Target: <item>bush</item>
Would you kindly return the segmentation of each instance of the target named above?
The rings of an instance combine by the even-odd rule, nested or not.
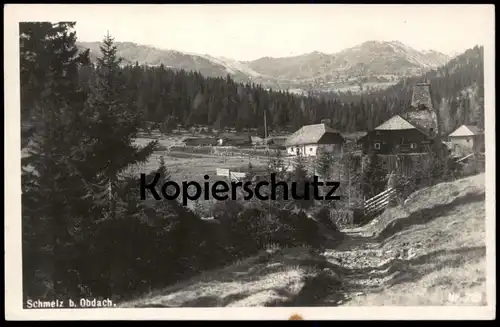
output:
[[[257,254],[273,243],[275,247],[308,246],[318,249],[323,243],[316,221],[307,217],[303,211],[293,212],[282,210],[274,210],[270,216],[266,207],[244,208],[242,203],[235,201],[217,202],[212,211],[218,223],[210,222],[201,219],[191,211],[174,201],[158,201],[147,205],[139,201],[132,201],[132,196],[119,211],[115,219],[105,219],[95,223],[88,222],[83,225],[75,242],[67,246],[64,264],[58,266],[65,275],[64,282],[68,296],[91,296],[97,298],[110,298],[116,301],[132,297],[156,288],[161,288],[178,281],[195,275],[205,270],[217,268],[246,257]],[[52,286],[43,286],[43,277],[30,278],[35,282],[26,284],[26,297],[35,295],[43,297],[43,292]],[[123,187],[128,189],[120,194],[124,199],[135,189],[125,182]],[[31,268],[27,267],[33,276],[38,264]],[[47,293],[46,297],[55,297],[59,295]]]
[[[485,171],[485,165],[484,161],[476,159],[472,159],[468,161],[460,166],[460,175],[461,177],[465,177],[473,175],[478,174]]]
[[[329,208],[322,208],[315,216],[315,218],[327,228],[331,231],[335,231],[334,232],[338,231],[338,229],[336,224],[332,218],[332,213],[336,213],[337,211],[338,210],[333,211],[328,209]]]

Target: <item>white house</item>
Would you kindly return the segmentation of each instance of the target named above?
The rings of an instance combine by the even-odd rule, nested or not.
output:
[[[453,153],[460,156],[469,154],[477,152],[484,152],[485,148],[484,137],[484,132],[477,127],[472,125],[462,125],[449,135],[449,140]]]
[[[328,123],[323,123],[319,124],[309,125],[304,126],[290,136],[285,143],[288,155],[316,156],[320,154],[322,151],[329,152],[341,152],[344,139],[339,132],[336,131],[331,128]]]

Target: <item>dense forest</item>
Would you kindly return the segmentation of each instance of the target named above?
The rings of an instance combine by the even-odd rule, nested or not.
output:
[[[405,79],[388,89],[360,95],[328,93],[314,94],[307,96],[299,96],[283,91],[264,90],[260,85],[235,83],[231,78],[207,78],[196,72],[166,69],[163,65],[152,67],[133,65],[121,65],[121,76],[127,89],[125,93],[129,102],[141,116],[144,121],[161,123],[178,124],[187,127],[195,125],[210,126],[217,129],[226,128],[235,128],[239,130],[246,128],[255,128],[263,130],[263,115],[267,115],[267,121],[271,130],[283,130],[294,131],[307,123],[317,123],[324,118],[330,118],[337,129],[344,132],[364,131],[372,129],[385,120],[405,109],[410,104],[412,88],[415,83],[424,80],[431,81],[434,104],[440,110],[441,130],[447,133],[463,123],[483,125],[484,96],[483,47],[475,47],[452,60],[445,66],[419,77]],[[82,89],[88,91],[95,80],[97,68],[89,64],[79,67],[78,79]],[[31,106],[36,89],[31,82],[23,77],[23,117],[29,120]]]

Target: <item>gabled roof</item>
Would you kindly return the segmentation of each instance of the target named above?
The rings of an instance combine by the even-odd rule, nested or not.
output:
[[[418,128],[403,118],[399,115],[395,115],[388,120],[383,123],[375,128],[375,130],[403,130],[412,129],[416,129]]]
[[[326,124],[321,123],[321,124],[308,125],[304,126],[294,133],[286,140],[285,145],[289,146],[296,145],[310,144],[314,144],[318,143],[323,136],[328,133],[337,134],[341,137],[340,133],[334,130]]]
[[[413,124],[408,121],[399,115],[395,115],[383,123],[367,134],[360,138],[359,138],[357,142],[364,142],[365,138],[373,132],[376,131],[383,131],[381,130],[389,131],[393,131],[410,130],[414,129],[419,131],[428,137],[429,137],[428,133],[424,129],[419,126]]]
[[[470,136],[483,134],[483,133],[478,127],[471,125],[462,125],[449,135],[451,137]]]

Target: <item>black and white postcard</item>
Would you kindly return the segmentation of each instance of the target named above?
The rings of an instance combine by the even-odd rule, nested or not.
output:
[[[84,320],[89,319],[206,320],[493,319],[496,313],[495,244],[495,83],[494,5],[352,5],[300,4],[278,5],[242,4],[167,5],[100,4],[11,4],[4,6],[5,162],[5,220],[6,312],[8,320]]]

